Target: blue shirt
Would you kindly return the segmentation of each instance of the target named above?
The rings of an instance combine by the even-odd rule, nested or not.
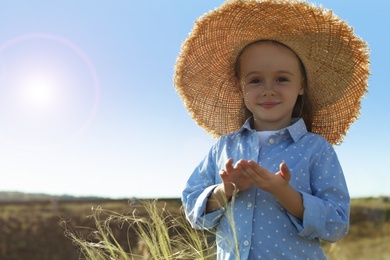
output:
[[[207,229],[216,228],[217,251],[217,259],[327,259],[320,245],[320,239],[333,242],[339,240],[347,234],[349,225],[349,209],[350,199],[342,169],[332,146],[320,135],[308,132],[302,119],[297,120],[287,128],[278,131],[267,139],[264,144],[260,146],[258,134],[249,126],[252,119],[248,119],[241,129],[233,133],[220,137],[203,161],[199,164],[190,177],[182,194],[182,200],[187,218],[193,227],[199,229]],[[233,158],[235,162],[241,159],[257,161],[261,166],[273,172],[278,172],[280,163],[285,160],[291,172],[290,185],[302,194],[304,209],[303,222],[288,213],[272,195],[254,186],[247,190],[241,191],[226,205],[219,210],[205,214],[206,204],[209,195],[218,184],[222,182],[219,173],[229,158]]]

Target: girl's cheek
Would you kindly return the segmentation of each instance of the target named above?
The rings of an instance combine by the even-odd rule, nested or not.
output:
[[[258,87],[254,87],[248,88],[246,92],[244,93],[247,95],[252,95],[250,96],[259,95],[262,91],[261,87],[257,86]]]

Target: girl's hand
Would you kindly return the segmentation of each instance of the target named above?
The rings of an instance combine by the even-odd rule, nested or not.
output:
[[[291,175],[289,170],[285,162],[281,163],[278,172],[274,174],[256,163],[252,161],[248,161],[240,160],[236,166],[237,169],[247,177],[248,181],[250,181],[259,188],[272,194],[285,209],[291,214],[297,218],[303,220],[304,211],[303,202],[301,194],[292,187],[289,183],[291,179]]]
[[[291,178],[291,175],[287,166],[285,162],[280,163],[280,170],[275,174],[262,167],[253,161],[240,160],[235,167],[242,172],[252,184],[258,187],[263,190],[268,192],[276,196],[285,188],[289,186],[289,182]]]
[[[240,190],[245,190],[253,186],[252,182],[237,168],[237,162],[236,166],[233,166],[233,159],[231,158],[225,163],[225,170],[221,170],[219,173],[222,179],[223,183],[218,185],[209,196],[206,206],[206,213],[210,213],[219,209],[228,202],[233,195]]]
[[[239,189],[237,190],[240,191],[248,189],[253,186],[253,184],[249,178],[244,175],[241,169],[238,169],[238,166],[242,160],[240,160],[234,167],[233,164],[233,159],[231,158],[226,162],[225,167],[225,169],[220,171],[220,173],[219,173],[221,177],[223,182],[223,186],[226,197],[230,198],[234,193],[235,189]]]

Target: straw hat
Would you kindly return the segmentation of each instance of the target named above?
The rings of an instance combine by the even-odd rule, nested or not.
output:
[[[354,34],[353,29],[330,11],[301,1],[263,0],[235,0],[227,2],[220,7],[204,15],[197,20],[191,33],[182,46],[182,50],[176,62],[174,80],[175,87],[190,114],[197,124],[215,137],[230,133],[239,129],[247,118],[244,102],[234,83],[234,65],[241,50],[249,43],[260,40],[272,40],[277,41],[291,48],[300,58],[306,68],[309,97],[313,106],[312,132],[320,134],[332,144],[340,144],[350,125],[359,117],[362,98],[366,92],[369,73],[369,51],[366,43]]]

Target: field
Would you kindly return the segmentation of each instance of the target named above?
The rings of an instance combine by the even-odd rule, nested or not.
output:
[[[329,259],[339,260],[356,259],[385,260],[390,259],[390,202],[388,198],[378,198],[376,199],[367,199],[353,200],[351,207],[351,225],[349,234],[342,240],[334,244],[326,244],[325,247]]]
[[[129,221],[124,221],[123,216],[128,216],[132,219],[149,219],[149,212],[144,209],[145,201],[129,200],[62,200],[53,199],[47,200],[20,202],[0,202],[0,259],[9,260],[29,259],[34,260],[56,260],[85,259],[75,238],[82,242],[88,242],[89,244],[100,245],[100,241],[105,239],[100,233],[111,233],[111,243],[116,243],[127,252],[131,252],[135,255],[144,255],[147,260],[151,258],[145,252],[145,246],[139,238],[135,231],[136,223]],[[351,224],[350,233],[342,240],[334,244],[324,243],[324,247],[330,259],[390,259],[390,207],[390,201],[386,198],[369,198],[352,200],[351,215]],[[162,215],[169,213],[172,218],[164,218],[164,220],[172,221],[181,218],[180,201],[176,199],[160,199],[154,205]],[[182,231],[176,229],[169,231],[169,236],[174,236]],[[141,223],[140,227],[147,227],[146,223]],[[108,229],[101,230],[105,225]]]

